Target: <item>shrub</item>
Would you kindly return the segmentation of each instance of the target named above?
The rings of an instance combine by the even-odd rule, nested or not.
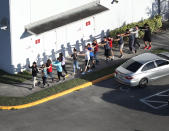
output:
[[[142,21],[129,24],[121,27],[114,30],[110,31],[110,35],[111,37],[115,37],[117,34],[121,33],[125,33],[126,29],[128,29],[132,28],[136,25],[141,26],[139,27],[143,27],[145,23],[149,24],[150,28],[152,32],[156,32],[158,29],[162,27],[162,17],[160,16],[155,16],[155,17],[151,19],[147,19]],[[139,32],[139,38],[142,38],[144,36],[144,32],[140,31]]]

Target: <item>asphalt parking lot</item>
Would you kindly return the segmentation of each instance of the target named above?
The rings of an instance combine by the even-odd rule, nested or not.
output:
[[[48,130],[65,131],[130,131],[169,131],[169,110],[168,105],[166,105],[167,96],[169,91],[169,81],[168,83],[169,76],[162,79],[154,82],[146,88],[141,89],[135,88],[129,88],[116,82],[114,78],[107,80],[101,82],[95,85],[72,93],[51,101],[40,105],[35,107],[30,108],[21,110],[5,111],[0,111],[0,127],[2,131],[37,131],[39,130],[44,131]]]

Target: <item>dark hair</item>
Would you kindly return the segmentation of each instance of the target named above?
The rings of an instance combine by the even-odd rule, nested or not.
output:
[[[146,23],[145,22],[144,27],[148,27],[150,26]]]
[[[75,47],[73,50],[73,51],[77,51]]]
[[[59,56],[63,56],[63,53],[59,53]]]
[[[89,46],[91,44],[89,43],[86,45]]]
[[[47,64],[42,64],[42,67],[45,67],[46,65]]]
[[[36,65],[36,62],[35,61],[32,63]]]
[[[63,59],[63,53],[59,53],[60,61],[64,60]]]
[[[60,61],[60,58],[58,56],[57,60]]]
[[[49,67],[51,63],[52,63],[50,59],[48,59],[46,65],[48,67]]]
[[[126,32],[129,32],[129,29],[126,29]]]
[[[129,34],[130,33],[129,29],[126,29],[126,34]]]

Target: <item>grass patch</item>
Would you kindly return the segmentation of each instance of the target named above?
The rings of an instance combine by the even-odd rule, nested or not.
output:
[[[32,76],[29,72],[25,71],[17,74],[10,74],[4,71],[0,70],[0,83],[11,84],[16,84],[24,82],[25,80],[29,80],[33,77]]]
[[[156,54],[164,52],[169,52],[169,50],[161,48],[157,49],[151,50],[152,53]]]
[[[3,106],[7,106],[20,105],[32,102],[55,94],[66,90],[74,87],[85,83],[96,79],[112,73],[113,73],[115,68],[125,61],[126,60],[122,60],[117,63],[118,64],[110,65],[110,66],[105,68],[98,71],[92,72],[79,78],[77,78],[70,80],[64,82],[50,88],[47,88],[43,90],[30,95],[25,97],[8,97],[0,96],[0,105]]]

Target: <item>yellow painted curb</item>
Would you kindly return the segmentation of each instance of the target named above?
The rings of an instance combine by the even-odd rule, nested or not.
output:
[[[70,89],[64,91],[48,97],[44,98],[40,100],[38,100],[34,102],[22,105],[12,106],[0,106],[0,109],[3,110],[9,110],[20,109],[32,107],[43,103],[57,98],[73,92],[79,90],[90,86],[97,83],[107,79],[113,77],[113,74],[109,74],[111,75],[107,75],[103,77],[97,79],[91,82],[88,82],[83,84]]]

